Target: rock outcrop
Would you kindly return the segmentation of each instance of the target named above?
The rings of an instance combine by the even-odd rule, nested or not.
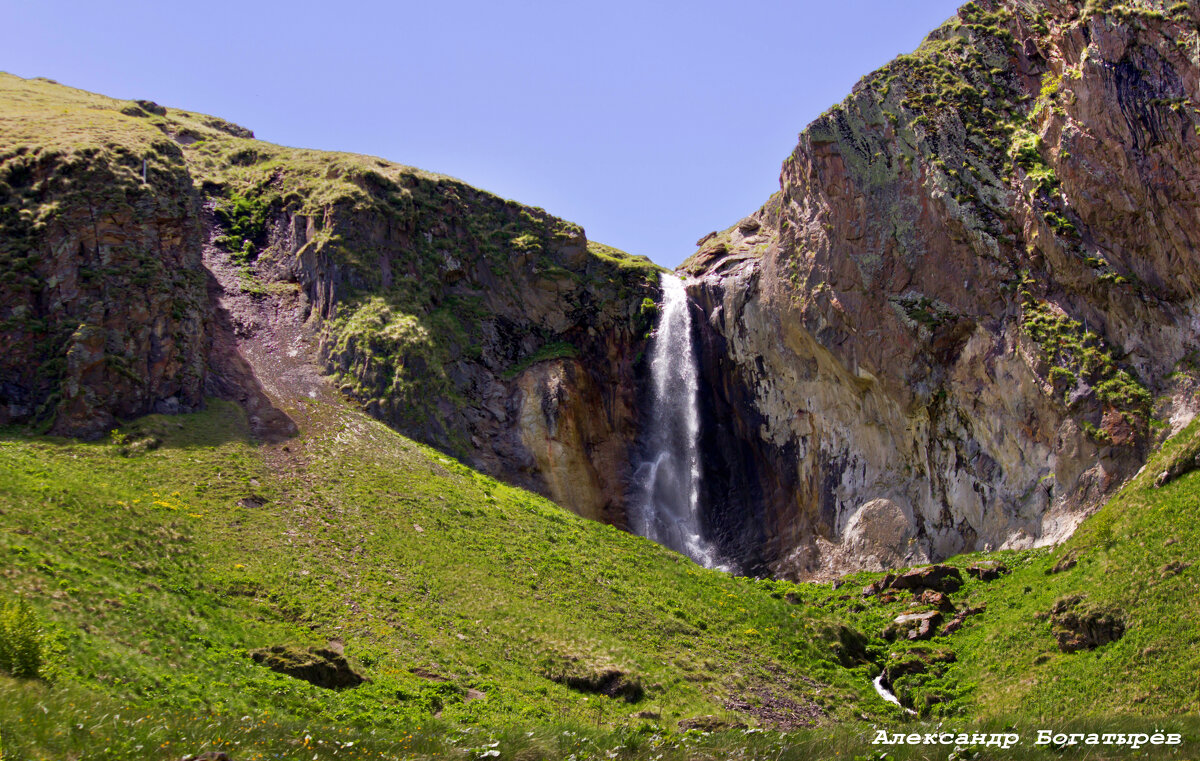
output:
[[[1200,47],[1195,4],[971,2],[916,50],[863,79],[849,97],[807,127],[781,172],[781,189],[760,209],[728,230],[702,238],[698,252],[681,267],[698,308],[706,417],[706,483],[718,540],[760,570],[795,578],[934,561],[962,551],[1047,544],[1066,537],[1088,511],[1140,466],[1157,433],[1155,417],[1177,430],[1195,414],[1193,362],[1200,331],[1193,318],[1200,277],[1200,115],[1193,101],[1200,85]]]
[[[863,588],[863,596],[877,595],[888,590],[906,590],[919,594],[923,592],[931,592],[944,595],[953,593],[959,590],[963,583],[961,573],[956,567],[944,565],[932,565],[912,569],[900,574],[890,573]]]
[[[1009,568],[1005,565],[996,561],[986,561],[968,567],[966,570],[969,576],[986,582],[993,581],[1010,572]]]
[[[1059,649],[1066,654],[1082,650],[1093,650],[1100,646],[1119,640],[1124,635],[1126,626],[1124,618],[1119,611],[1113,611],[1095,607],[1084,602],[1082,596],[1074,595],[1057,601],[1048,615]]]
[[[256,378],[256,369],[283,367],[267,355],[285,351],[312,352],[337,389],[373,415],[491,475],[537,491],[588,517],[623,525],[629,450],[636,438],[637,367],[653,318],[659,268],[646,260],[588,241],[582,229],[539,210],[493,196],[455,180],[368,157],[284,148],[253,140],[253,132],[221,120],[140,101],[119,101],[53,84],[0,74],[0,313],[8,350],[0,360],[0,424],[33,423],[62,434],[98,438],[121,421],[151,412],[185,412],[201,407],[206,393],[240,402],[258,436],[276,440],[296,433],[295,423],[271,402],[268,385],[278,398],[312,396],[312,388],[283,389],[289,378]]]
[[[335,648],[300,648],[279,645],[250,651],[250,657],[256,662],[272,670],[326,689],[341,689],[357,687],[368,680],[353,668],[342,652]]]
[[[943,620],[943,612],[936,610],[918,613],[904,614],[896,617],[883,633],[883,637],[889,641],[896,639],[917,640],[924,640],[933,637],[937,631],[937,627]]]
[[[224,186],[216,207],[217,245],[244,255],[246,273],[266,299],[297,298],[306,329],[318,338],[318,357],[335,386],[369,412],[409,436],[440,448],[478,470],[543,494],[587,517],[623,525],[629,453],[636,434],[637,362],[651,324],[659,270],[647,261],[589,242],[580,228],[543,212],[500,199],[456,181],[360,158],[327,157],[319,184],[298,169],[278,169],[273,145],[237,175],[212,177]],[[279,188],[309,192],[308,199],[292,199]]]
[[[7,104],[0,128],[0,312],[5,350],[0,358],[0,425],[37,420],[57,434],[95,438],[108,432],[119,418],[196,409],[203,401],[207,348],[206,282],[200,260],[199,205],[180,148],[154,128],[116,112],[83,114],[92,120],[90,129],[71,130],[71,117],[49,113],[49,107],[27,96],[68,89],[0,74],[0,96]],[[119,123],[119,138],[106,130]]]

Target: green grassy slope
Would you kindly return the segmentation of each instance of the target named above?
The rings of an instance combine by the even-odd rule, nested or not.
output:
[[[18,758],[89,757],[106,743],[142,744],[142,757],[178,757],[174,744],[150,754],[148,742],[197,733],[211,747],[222,732],[251,740],[221,722],[269,723],[271,743],[287,748],[311,725],[389,738],[384,752],[399,752],[395,739],[420,731],[445,743],[449,727],[581,725],[675,730],[678,719],[713,714],[755,725],[768,707],[818,723],[891,712],[860,675],[835,665],[825,617],[786,603],[777,585],[707,571],[645,540],[581,519],[537,497],[479,475],[355,412],[314,401],[304,435],[280,446],[252,444],[238,408],[215,401],[208,412],[177,418],[147,416],[115,436],[117,441],[89,444],[10,433],[0,441],[0,593],[30,601],[53,632],[48,684],[7,681],[0,685],[0,735]],[[275,644],[322,645],[331,637],[344,641],[347,655],[372,681],[354,690],[331,691],[275,673],[249,660],[246,650]],[[646,691],[637,703],[572,689],[549,677],[601,670],[615,666]],[[119,714],[160,729],[153,737],[112,717]],[[142,451],[148,438],[162,443]]]
[[[346,407],[313,401],[294,411],[305,434],[280,445],[251,442],[239,408],[218,402],[195,416],[142,418],[102,443],[83,443],[6,431],[0,438],[0,598],[29,600],[46,625],[49,650],[44,680],[0,679],[0,743],[5,759],[168,758],[219,748],[238,758],[656,758],[881,758],[870,741],[878,727],[904,732],[999,730],[1014,725],[1026,739],[1014,750],[963,750],[954,758],[1187,758],[1200,735],[1196,714],[1197,618],[1195,565],[1171,574],[1165,565],[1195,563],[1198,539],[1191,515],[1200,472],[1155,490],[1151,476],[1190,445],[1200,423],[1169,444],[1145,472],[1060,549],[992,554],[1015,570],[995,582],[969,581],[954,601],[988,607],[952,636],[906,647],[878,637],[889,619],[912,608],[907,598],[885,606],[861,598],[860,587],[878,575],[859,574],[838,588],[733,578],[701,569],[657,545],[575,516],[538,497],[488,479]],[[896,690],[938,697],[922,718],[905,716],[873,694],[869,682],[878,667],[842,668],[832,648],[838,619],[872,636],[869,649],[879,662],[912,647],[956,652],[944,675],[906,679]],[[248,658],[249,649],[272,645],[321,645],[339,639],[370,683],[336,692],[272,672]],[[1128,625],[1124,638],[1090,652],[1059,653],[1043,613],[1065,595],[1083,592],[1091,604],[1120,611]],[[1065,731],[1177,731],[1186,734],[1182,747],[1143,750],[1034,747],[1034,730],[1048,726]],[[556,676],[594,673],[615,667],[646,691],[636,702],[566,687]],[[708,714],[751,727],[713,734],[680,728],[677,721]],[[886,748],[894,759],[949,759],[954,746]],[[1050,576],[1044,572],[1070,553],[1076,567]],[[964,568],[982,556],[954,558]]]
[[[1036,717],[1120,715],[1200,715],[1200,595],[1200,528],[1195,515],[1200,503],[1200,473],[1188,474],[1158,490],[1152,480],[1180,450],[1194,443],[1200,429],[1195,423],[1165,447],[1123,491],[1083,525],[1069,541],[1053,552],[1035,553],[1019,560],[1021,567],[993,591],[981,594],[993,614],[987,626],[962,631],[960,650],[970,655],[962,667],[962,679],[975,684],[979,709],[993,715],[1018,712]],[[1058,599],[1081,593],[1087,604],[1124,616],[1127,633],[1118,641],[1090,652],[1062,653],[1056,648],[1049,621],[1039,619]],[[1046,575],[1065,557],[1077,558],[1073,569]]]
[[[951,597],[959,608],[986,606],[984,613],[969,617],[960,631],[913,646],[922,650],[952,650],[958,659],[941,676],[923,675],[901,682],[928,715],[1043,721],[1129,717],[1185,718],[1200,715],[1200,688],[1195,677],[1200,669],[1200,525],[1195,517],[1200,506],[1200,472],[1188,473],[1160,488],[1154,485],[1155,477],[1179,459],[1193,457],[1200,442],[1200,423],[1193,423],[1171,440],[1148,463],[1144,470],[1058,548],[959,556],[948,562],[963,569],[982,561],[1001,561],[1013,571],[990,583],[965,577],[966,585]],[[836,591],[820,586],[804,587],[804,599],[847,619],[865,632],[879,633],[893,617],[909,610],[911,595],[888,604],[861,595],[862,588],[881,574],[856,574]],[[1125,636],[1095,649],[1066,653],[1058,648],[1050,613],[1058,601],[1080,595],[1079,609],[1104,611],[1124,620]],[[873,643],[879,655],[909,649],[876,639]],[[1054,573],[1054,568],[1068,565],[1072,558],[1075,566]]]

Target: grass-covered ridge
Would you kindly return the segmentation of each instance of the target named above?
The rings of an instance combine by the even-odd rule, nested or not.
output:
[[[321,333],[322,358],[344,392],[390,423],[458,455],[473,434],[461,418],[447,422],[444,430],[421,426],[433,414],[470,407],[478,366],[495,378],[531,358],[543,344],[626,341],[645,332],[631,308],[656,290],[660,268],[644,258],[587,240],[581,227],[537,208],[495,196],[456,179],[369,156],[292,148],[256,140],[250,130],[214,117],[144,101],[121,101],[37,79],[0,74],[0,265],[4,266],[0,304],[28,302],[5,320],[4,327],[28,357],[37,419],[53,419],[67,380],[65,355],[80,317],[38,313],[41,304],[56,303],[54,290],[75,273],[89,299],[103,300],[106,285],[169,291],[185,363],[194,360],[198,350],[186,341],[203,305],[205,274],[199,266],[165,266],[155,254],[153,218],[170,217],[180,231],[161,235],[192,255],[208,242],[240,268],[241,291],[257,298],[300,294],[316,318],[309,326]],[[102,268],[53,259],[47,252],[73,252],[77,249],[113,265]],[[463,361],[474,366],[454,373],[458,385],[447,382],[446,367]],[[121,227],[118,235],[105,230],[89,238],[97,220]],[[397,320],[379,320],[383,312],[419,330],[385,330]],[[123,368],[138,357],[111,358]],[[117,258],[107,250],[124,245]]]

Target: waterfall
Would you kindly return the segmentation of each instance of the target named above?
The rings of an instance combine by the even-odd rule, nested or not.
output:
[[[631,526],[636,533],[684,554],[705,567],[717,567],[717,554],[714,547],[702,535],[699,512],[701,470],[699,452],[698,368],[691,336],[691,320],[686,293],[682,280],[665,272],[662,276],[663,297],[658,325],[651,341],[650,365],[652,377],[652,396],[648,420],[641,437],[643,460],[634,473],[639,490],[632,503]]]

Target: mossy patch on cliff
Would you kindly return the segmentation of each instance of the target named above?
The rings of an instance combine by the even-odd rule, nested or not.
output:
[[[236,261],[244,263],[254,259],[257,254],[256,246],[263,240],[270,211],[270,201],[262,197],[252,197],[235,193],[228,198],[220,200],[215,208],[215,215],[219,224],[227,231],[216,239],[216,243],[232,254]]]
[[[1014,16],[1006,7],[987,12],[979,3],[967,3],[955,17],[931,34],[914,53],[901,56],[863,80],[869,90],[877,93],[888,122],[920,156],[946,178],[951,194],[962,203],[977,205],[995,204],[989,193],[980,190],[1003,176],[1003,149],[1011,137],[1018,110],[1018,89],[1006,66],[1014,42],[1012,33],[1006,28]],[[910,161],[919,156],[902,155]]]
[[[574,359],[579,357],[579,350],[571,343],[567,341],[556,341],[545,344],[533,353],[506,369],[502,375],[507,379],[514,378],[526,369],[539,362],[561,359]]]
[[[1036,345],[1042,358],[1048,365],[1047,376],[1068,406],[1077,406],[1090,393],[1102,404],[1096,419],[1087,420],[1091,427],[1086,429],[1096,438],[1106,443],[1129,445],[1145,442],[1153,412],[1153,397],[1132,371],[1118,363],[1112,348],[1097,334],[1042,300],[1037,299],[1027,287],[1020,290],[1022,308],[1021,329]],[[1118,431],[1113,420],[1099,417],[1110,410],[1119,414],[1120,418],[1133,431],[1133,436]]]
[[[1026,174],[1033,183],[1037,192],[1050,196],[1058,190],[1058,179],[1053,167],[1046,163],[1042,156],[1042,141],[1039,136],[1025,129],[1020,129],[1014,135],[1010,152],[1014,161]]]

